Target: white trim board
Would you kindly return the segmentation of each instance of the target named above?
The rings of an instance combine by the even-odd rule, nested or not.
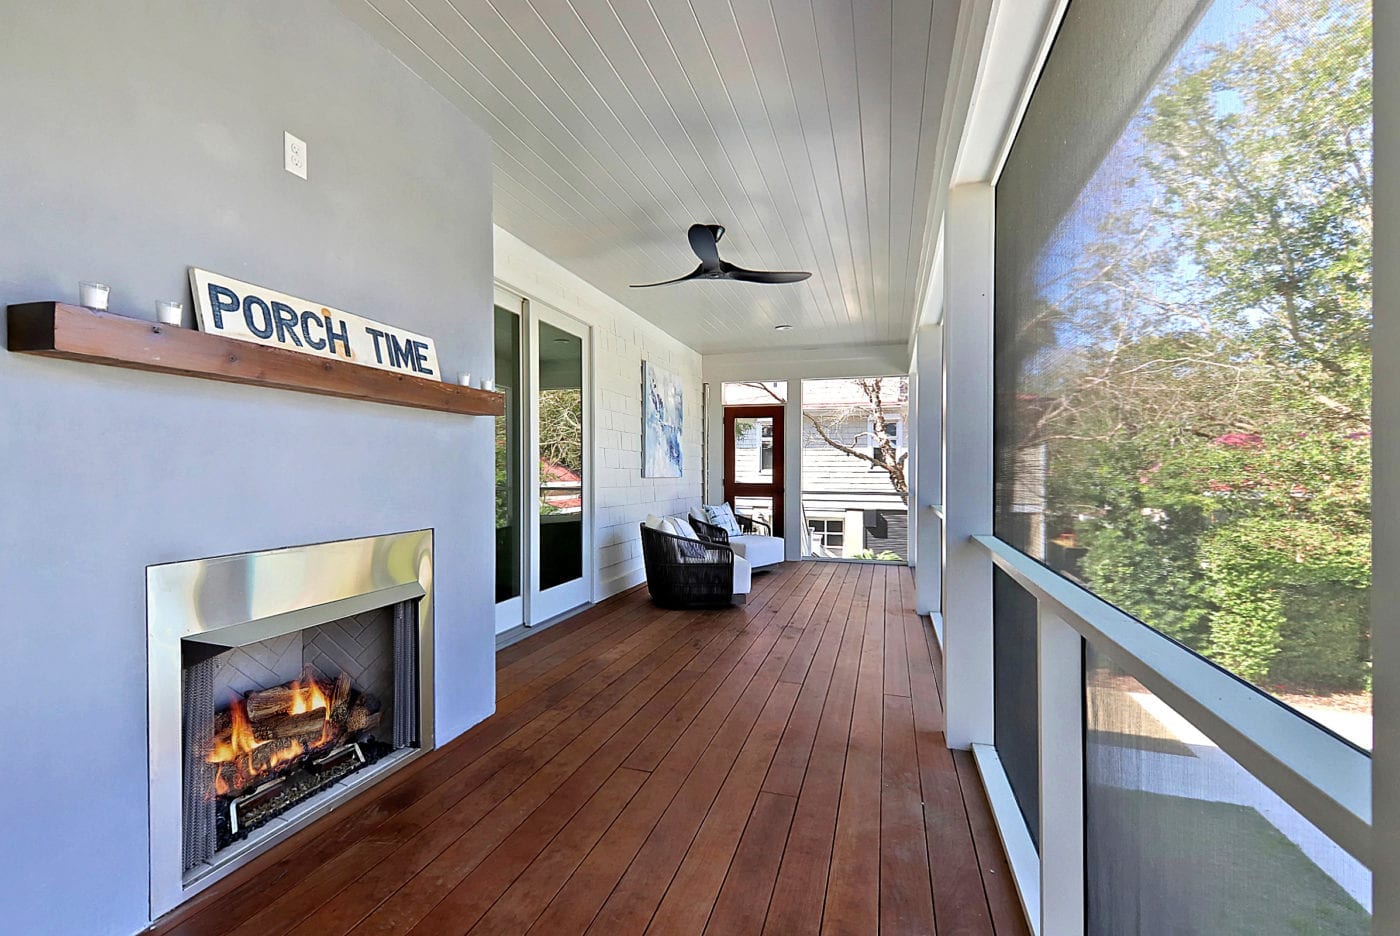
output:
[[[1034,936],[1040,936],[1040,859],[994,745],[978,743],[970,746],[1012,874],[1027,922]]]

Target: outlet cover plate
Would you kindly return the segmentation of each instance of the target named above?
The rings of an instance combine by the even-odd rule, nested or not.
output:
[[[288,132],[284,132],[284,167],[286,171],[307,180],[307,145],[304,141]]]

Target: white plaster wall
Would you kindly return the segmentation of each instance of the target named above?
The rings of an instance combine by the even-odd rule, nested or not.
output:
[[[638,526],[648,513],[676,515],[700,503],[702,433],[701,384],[701,355],[498,226],[494,238],[496,280],[503,286],[533,301],[569,315],[590,326],[593,348],[593,453],[587,468],[592,474],[594,533],[594,601],[599,600],[644,581]],[[655,479],[641,477],[641,370],[643,359],[680,376],[684,389],[683,478]]]
[[[7,752],[0,773],[0,933],[119,936],[143,929],[149,921],[145,566],[207,556],[431,527],[435,535],[437,739],[444,743],[491,712],[494,701],[494,646],[489,539],[493,513],[491,420],[0,352],[0,595],[0,639]],[[445,370],[484,370],[492,358],[490,178],[461,168],[489,163],[490,139],[325,0],[151,0],[129,3],[7,3],[0,19],[0,304],[74,297],[79,278],[110,283],[113,311],[152,319],[154,299],[188,297],[187,265],[199,265],[431,335]],[[282,131],[292,130],[309,143],[309,181],[282,170]]]

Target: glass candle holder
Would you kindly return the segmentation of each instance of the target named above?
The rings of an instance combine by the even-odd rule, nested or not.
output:
[[[155,303],[158,322],[163,324],[178,327],[183,325],[183,303],[169,300],[159,300]]]
[[[484,378],[481,380],[480,389],[487,391],[494,391],[495,387],[494,380],[489,378]]]
[[[108,305],[110,289],[108,285],[92,282],[79,282],[79,301],[82,306],[91,309],[104,311],[108,309]]]
[[[458,385],[470,387],[472,384],[472,375],[468,372],[459,373],[458,381]]]

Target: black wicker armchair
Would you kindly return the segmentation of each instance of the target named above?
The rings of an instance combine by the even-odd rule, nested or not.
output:
[[[673,535],[641,524],[641,537],[648,588],[654,602],[661,607],[682,609],[687,608],[722,607],[734,603],[734,552],[726,545],[703,540],[693,540]]]

